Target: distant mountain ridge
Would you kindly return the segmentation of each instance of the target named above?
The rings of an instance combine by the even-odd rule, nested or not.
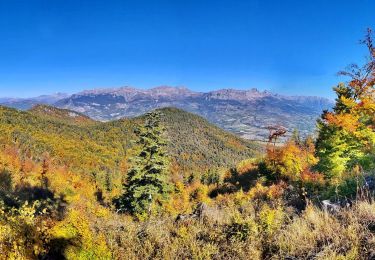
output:
[[[55,99],[51,98],[40,102],[79,112],[99,121],[108,121],[125,117],[135,117],[154,109],[166,107],[176,107],[202,116],[223,129],[228,130],[240,136],[248,139],[265,140],[268,134],[267,127],[271,125],[282,125],[288,129],[290,133],[297,128],[303,136],[314,132],[316,120],[324,109],[330,109],[334,103],[326,98],[310,96],[288,96],[276,94],[269,91],[260,91],[254,88],[249,90],[223,89],[207,92],[196,92],[184,87],[159,86],[155,88],[147,89],[140,89],[129,87],[87,90],[68,96],[61,96]],[[28,99],[27,102],[5,103],[0,101],[4,105],[24,109],[31,103]]]
[[[29,98],[0,98],[0,104],[6,106],[20,109],[25,110],[29,109],[34,106],[39,104],[43,104],[52,105],[58,101],[65,98],[69,98],[70,96],[69,94],[63,93],[54,93],[56,94],[47,95],[43,95],[35,97]]]

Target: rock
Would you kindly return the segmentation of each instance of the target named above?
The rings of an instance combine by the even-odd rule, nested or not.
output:
[[[341,207],[340,206],[339,204],[335,203],[333,203],[329,200],[323,200],[322,203],[323,210],[326,212],[334,213],[339,211]]]
[[[176,217],[175,222],[179,222],[188,220],[189,219],[199,219],[199,221],[202,221],[204,217],[205,213],[205,212],[207,209],[207,205],[204,203],[199,203],[195,209],[192,214],[180,214]]]
[[[365,188],[371,191],[374,191],[375,189],[375,177],[373,176],[367,176],[363,179],[365,179],[365,185],[364,183]]]

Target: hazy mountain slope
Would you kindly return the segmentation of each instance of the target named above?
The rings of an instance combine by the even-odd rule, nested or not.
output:
[[[42,95],[37,97],[31,98],[0,98],[0,105],[25,110],[27,110],[38,104],[44,104],[51,105],[57,102],[62,99],[68,98],[70,95],[63,93],[55,93],[57,94],[49,95]]]
[[[103,123],[99,122],[92,124],[73,124],[68,121],[61,120],[61,115],[68,111],[54,108],[53,115],[49,112],[52,108],[48,106],[48,112],[44,109],[36,109],[26,112],[0,106],[0,130],[2,134],[0,138],[0,144],[4,146],[17,145],[23,152],[32,154],[36,159],[46,152],[65,164],[77,168],[94,172],[98,171],[117,172],[126,167],[128,154],[133,145],[132,141],[136,138],[134,134],[134,128],[143,121],[143,117],[131,119],[125,119]],[[181,172],[199,172],[211,167],[229,167],[243,159],[254,156],[260,147],[252,143],[241,139],[210,124],[205,120],[195,115],[176,109],[162,109],[162,119],[166,128],[167,149],[172,161]],[[53,118],[54,114],[58,116]]]
[[[29,110],[32,114],[37,115],[39,115],[49,119],[54,120],[60,121],[71,124],[85,125],[89,124],[93,124],[98,123],[86,115],[73,111],[66,109],[62,109],[47,105],[36,105]]]
[[[206,93],[194,92],[185,88],[161,87],[145,90],[124,87],[116,89],[101,89],[82,92],[57,102],[55,106],[74,110],[85,114],[97,120],[103,121],[125,117],[134,117],[156,108],[165,107],[175,107],[201,115],[214,124],[248,139],[264,140],[268,136],[267,126],[280,124],[286,127],[290,134],[296,127],[304,135],[311,134],[315,128],[315,122],[323,110],[331,108],[332,102],[328,99],[317,97],[291,96],[284,96],[265,91],[261,92],[255,89],[243,90],[225,89]]]

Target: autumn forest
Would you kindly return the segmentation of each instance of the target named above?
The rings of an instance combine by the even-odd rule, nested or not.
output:
[[[177,108],[168,107],[156,109],[139,116],[104,122],[97,121],[81,113],[46,105],[36,105],[26,111],[0,106],[0,259],[375,259],[375,46],[370,28],[361,43],[368,53],[363,65],[352,65],[339,73],[344,81],[333,88],[336,98],[334,107],[323,112],[316,123],[316,132],[311,135],[302,135],[296,130],[291,133],[278,125],[268,127],[269,135],[266,142],[250,141],[223,130],[202,117]]]

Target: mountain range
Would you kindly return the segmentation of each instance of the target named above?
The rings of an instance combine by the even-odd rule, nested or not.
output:
[[[37,104],[46,104],[75,111],[98,121],[109,121],[126,117],[135,117],[157,108],[170,107],[176,107],[199,115],[205,118],[210,122],[222,128],[247,139],[265,141],[269,133],[267,127],[278,125],[283,126],[288,130],[287,135],[291,134],[294,129],[298,129],[302,136],[314,133],[316,120],[325,109],[330,109],[334,103],[330,100],[322,97],[308,96],[289,96],[281,95],[267,91],[260,91],[254,88],[247,90],[223,89],[207,92],[196,92],[183,87],[162,86],[146,90],[128,87],[88,90],[71,95],[59,93],[51,96],[47,95],[28,99],[0,99],[0,104],[7,106],[25,110],[30,108]]]

